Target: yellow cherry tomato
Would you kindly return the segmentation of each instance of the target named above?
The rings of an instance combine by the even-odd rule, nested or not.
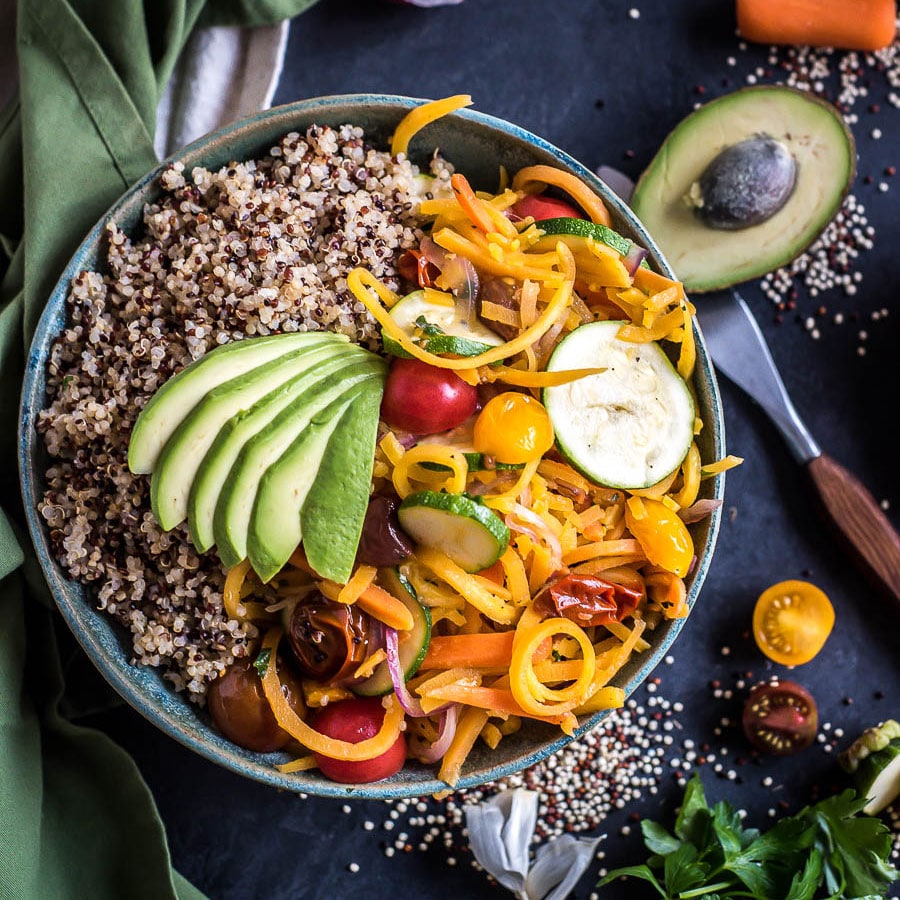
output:
[[[625,514],[626,527],[638,542],[650,562],[683,578],[687,575],[694,557],[694,548],[691,536],[686,526],[677,513],[662,502],[647,498],[633,497],[626,503]]]
[[[544,406],[531,395],[518,392],[506,392],[491,399],[478,415],[474,427],[474,449],[478,452],[492,456],[499,462],[510,464],[527,463],[539,458],[550,449],[554,441],[554,435],[549,416]]]
[[[816,586],[808,582],[797,580],[787,580],[772,585],[761,594],[756,603],[753,616],[753,632],[757,645],[764,654],[777,663],[788,666],[801,665],[813,659],[823,647],[832,630],[835,619],[834,609],[825,593]]]

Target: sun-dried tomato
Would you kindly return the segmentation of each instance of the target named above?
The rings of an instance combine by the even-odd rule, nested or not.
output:
[[[544,616],[562,616],[585,628],[620,621],[634,611],[643,595],[639,589],[605,580],[597,576],[582,574],[568,574],[547,587],[534,599],[535,609]]]
[[[435,280],[441,271],[418,250],[409,248],[400,258],[397,265],[399,274],[407,281],[416,283],[422,288],[433,287]]]

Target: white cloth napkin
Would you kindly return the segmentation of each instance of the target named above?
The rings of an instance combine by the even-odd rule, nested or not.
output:
[[[157,110],[157,124],[154,144],[158,157],[165,158],[201,136],[250,113],[270,107],[282,69],[290,23],[285,21],[279,24],[252,28],[220,26],[196,29],[184,47]]]

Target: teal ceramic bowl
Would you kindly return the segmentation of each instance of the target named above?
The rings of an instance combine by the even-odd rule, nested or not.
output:
[[[84,239],[51,295],[37,329],[28,359],[20,412],[19,452],[21,483],[31,536],[44,572],[60,612],[89,657],[115,690],[135,709],[172,738],[226,769],[281,789],[330,797],[391,798],[427,795],[447,789],[433,769],[411,762],[389,781],[351,787],[330,782],[314,771],[283,775],[273,766],[287,757],[246,751],[223,739],[211,725],[207,715],[166,684],[157,670],[130,665],[128,637],[109,616],[96,610],[90,589],[68,577],[53,555],[45,526],[35,509],[42,493],[46,456],[33,422],[45,402],[45,369],[51,345],[66,324],[65,302],[71,280],[80,270],[104,270],[104,227],[110,220],[130,234],[139,234],[143,207],[161,194],[157,179],[169,161],[182,161],[187,172],[197,165],[215,169],[229,162],[262,156],[285,132],[302,130],[314,123],[333,125],[352,123],[364,127],[369,141],[385,148],[396,124],[408,110],[424,101],[404,97],[363,94],[319,98],[287,105],[254,115],[201,139],[157,167],[126,192]],[[648,249],[651,266],[668,275],[673,274],[651,238],[622,201],[588,169],[546,141],[513,124],[466,109],[434,123],[413,140],[409,152],[422,163],[436,146],[477,187],[494,187],[501,163],[511,174],[526,165],[545,164],[568,170],[587,182],[606,203],[616,229]],[[540,723],[527,723],[519,733],[505,738],[494,752],[479,743],[471,754],[456,788],[472,787],[520,771],[564,747],[571,739]],[[712,367],[702,337],[698,330],[695,384],[699,411],[706,425],[699,439],[704,460],[724,456],[724,435],[720,400]],[[651,648],[636,657],[615,681],[629,696],[648,677],[667,652],[687,620],[665,621],[650,636]],[[719,509],[693,529],[698,560],[688,580],[688,603],[695,606],[714,551],[720,515]],[[715,500],[722,497],[723,477],[705,480],[701,496]],[[601,712],[581,721],[576,737],[598,726],[610,714]]]

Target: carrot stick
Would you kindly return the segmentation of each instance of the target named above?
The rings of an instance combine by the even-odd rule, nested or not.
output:
[[[357,601],[357,605],[367,613],[390,627],[403,631],[410,630],[414,624],[412,615],[407,607],[398,599],[377,585],[371,584],[362,592]]]
[[[561,724],[563,716],[546,716],[534,715],[523,710],[515,700],[510,690],[492,687],[451,684],[433,691],[432,697],[446,702],[457,702],[465,704],[471,707],[524,717],[557,725]]]
[[[485,205],[475,194],[466,178],[458,172],[451,176],[451,186],[458,203],[472,223],[480,230],[486,234],[498,231],[498,229]]]
[[[885,48],[893,42],[895,31],[895,0],[766,0],[736,0],[738,28],[741,36],[747,40],[768,44],[798,44],[862,50],[876,50]]]
[[[465,634],[432,637],[426,656],[422,664],[422,669],[447,669],[455,667],[468,667],[479,668],[509,666],[512,658],[512,650],[514,631],[505,632]]]

